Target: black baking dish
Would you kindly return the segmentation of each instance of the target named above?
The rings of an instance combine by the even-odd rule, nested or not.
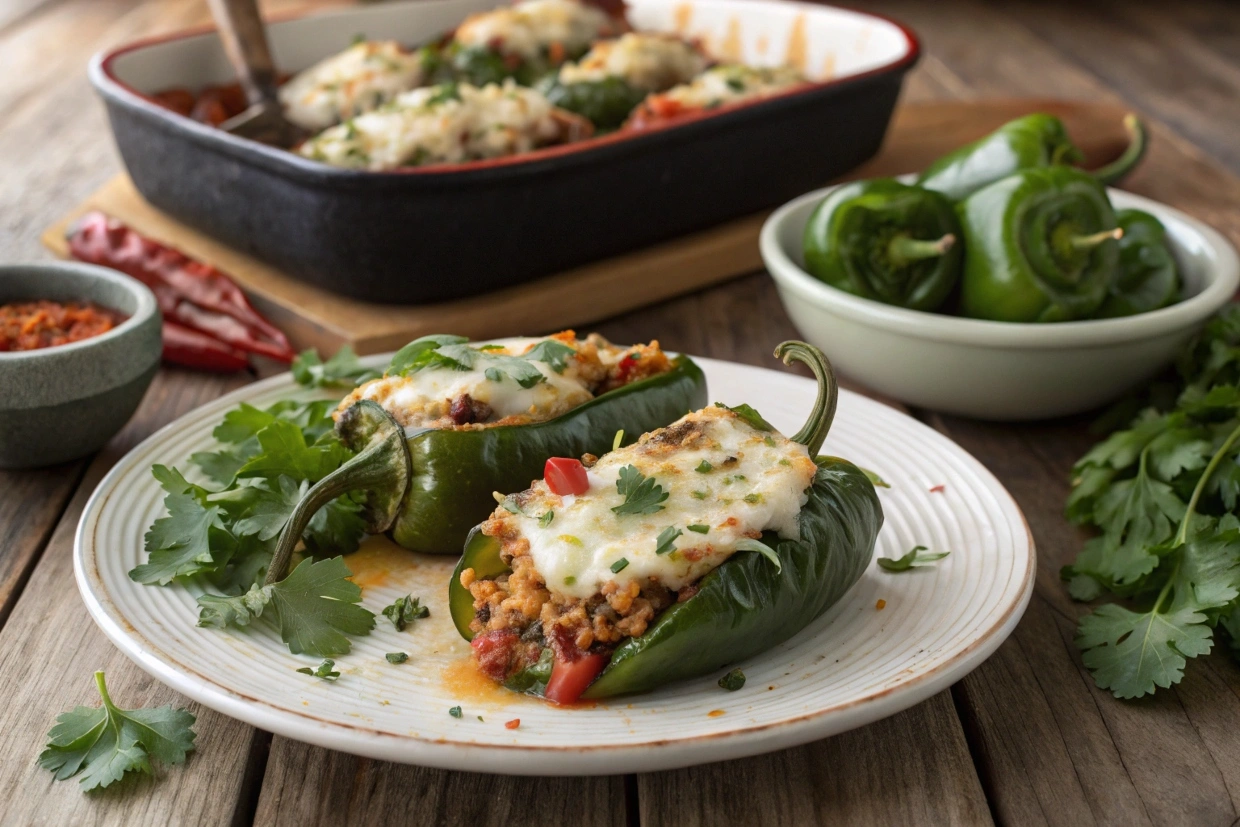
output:
[[[137,188],[150,203],[181,221],[302,279],[337,293],[375,302],[410,303],[455,299],[512,286],[556,271],[632,250],[772,206],[856,167],[879,149],[906,72],[919,57],[918,41],[906,27],[872,15],[778,0],[641,0],[630,4],[630,17],[640,29],[680,29],[717,45],[724,35],[748,62],[760,62],[783,33],[785,54],[795,54],[807,74],[837,75],[805,88],[747,105],[689,116],[647,130],[623,132],[509,158],[381,173],[333,168],[204,126],[158,105],[146,95],[168,86],[198,87],[230,77],[217,38],[201,31],[126,46],[95,58],[90,76],[104,100],[122,159]],[[435,0],[373,6],[273,23],[270,36],[281,67],[296,70],[344,46],[358,32],[415,43],[429,40],[473,11],[493,7],[496,0]],[[865,55],[877,39],[886,53]],[[860,71],[839,70],[847,60],[864,68]]]

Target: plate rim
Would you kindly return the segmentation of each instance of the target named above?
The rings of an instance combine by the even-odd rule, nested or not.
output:
[[[896,408],[848,389],[841,389],[841,397],[890,409],[972,461],[1001,506],[1009,506],[1020,521],[1028,545],[1019,598],[1009,604],[998,619],[942,663],[903,682],[879,691],[786,719],[686,737],[646,740],[639,743],[571,746],[467,743],[444,738],[386,732],[357,723],[347,724],[277,705],[239,692],[213,680],[156,645],[126,621],[108,595],[98,570],[98,543],[90,538],[90,567],[86,558],[87,532],[98,525],[100,512],[111,495],[119,492],[115,481],[135,464],[132,458],[173,431],[187,418],[210,408],[229,406],[293,381],[290,373],[281,373],[239,388],[187,411],[134,446],[104,475],[85,504],[74,534],[73,558],[75,582],[92,620],[124,655],[157,680],[206,707],[260,729],[303,742],[368,758],[454,770],[514,775],[563,776],[610,775],[635,771],[656,771],[751,756],[808,743],[869,724],[911,708],[963,678],[996,651],[1018,624],[1032,597],[1037,568],[1036,544],[1030,526],[1015,498],[983,463],[948,437]],[[743,363],[692,356],[700,364],[747,368],[809,383],[807,378]],[[363,364],[382,364],[391,354],[363,357]],[[526,757],[530,762],[504,762],[511,757]]]

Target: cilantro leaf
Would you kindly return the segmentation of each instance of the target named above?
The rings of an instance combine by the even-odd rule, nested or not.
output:
[[[410,594],[398,599],[382,610],[382,614],[390,620],[397,631],[403,631],[410,622],[429,616],[429,608],[420,604],[420,598],[413,598]]]
[[[350,452],[334,435],[325,437],[312,444],[308,445],[301,429],[289,421],[276,421],[260,430],[256,436],[263,451],[240,469],[238,476],[263,476],[273,478],[283,474],[298,480],[316,482],[338,467],[349,458]]]
[[[715,407],[722,408],[730,411],[757,431],[768,432],[774,431],[774,427],[760,415],[757,410],[747,404],[742,404],[735,406],[729,406],[716,402]]]
[[[318,561],[305,559],[283,580],[267,586],[255,585],[246,593],[237,597],[207,595],[197,598],[200,609],[199,625],[218,628],[247,625],[259,616],[268,615],[292,653],[328,657],[346,654],[352,646],[346,635],[365,635],[374,628],[374,614],[360,606],[361,589],[349,580],[351,573],[341,557]]]
[[[296,670],[299,673],[310,675],[325,680],[333,682],[339,678],[340,672],[334,670],[335,662],[331,659],[324,659],[317,668],[303,667]]]
[[[405,375],[423,369],[434,360],[436,351],[441,347],[456,344],[463,344],[469,340],[465,337],[442,334],[422,336],[407,344],[394,354],[388,368],[388,373],[392,375]]]
[[[212,452],[197,452],[191,455],[190,461],[214,481],[225,486],[232,485],[238,472],[247,462],[261,451],[257,438],[251,438],[233,448]]]
[[[494,382],[502,382],[505,377],[510,378],[523,388],[528,389],[547,380],[544,374],[530,362],[524,358],[497,354],[485,354],[485,359],[490,366],[483,372],[487,379]]]
[[[139,583],[165,585],[175,578],[213,570],[226,561],[217,557],[212,548],[211,535],[213,531],[225,531],[221,518],[222,510],[216,506],[205,507],[192,493],[171,493],[163,500],[169,516],[157,519],[145,535],[145,548],[149,555],[147,563],[139,565],[129,572],[130,578]]]
[[[539,343],[525,353],[521,358],[531,361],[540,361],[549,364],[555,373],[563,373],[568,364],[568,360],[576,356],[577,350],[554,339],[548,339]]]
[[[718,686],[730,692],[740,690],[745,685],[746,677],[740,667],[732,670],[719,679]]]
[[[377,371],[363,367],[351,346],[345,344],[331,358],[323,362],[316,351],[311,349],[304,351],[295,358],[291,367],[291,372],[298,383],[307,387],[322,387],[351,389],[362,383],[382,375]]]
[[[388,662],[394,665],[398,665],[406,662],[409,657],[407,653],[403,652],[394,652],[390,653],[386,653],[385,658]]]
[[[193,749],[196,735],[191,728],[196,718],[186,710],[163,707],[151,709],[123,710],[115,706],[107,691],[103,672],[95,672],[95,681],[103,703],[100,708],[78,707],[57,717],[57,724],[49,731],[47,747],[37,759],[40,766],[54,773],[56,780],[63,780],[81,773],[80,786],[83,791],[106,787],[122,778],[129,771],[152,772],[150,758],[169,764],[183,763],[188,752]]]
[[[766,544],[759,540],[745,537],[736,543],[736,549],[739,551],[753,551],[758,553],[767,558],[775,567],[777,572],[782,571],[782,562],[779,553]]]
[[[1190,607],[1167,613],[1155,612],[1137,613],[1115,604],[1105,604],[1081,620],[1076,643],[1083,651],[1082,658],[1100,688],[1111,690],[1116,697],[1133,698],[1152,693],[1156,687],[1169,687],[1182,679],[1187,658],[1208,653],[1211,647],[1211,630],[1204,623],[1206,616]]]
[[[669,553],[675,549],[674,542],[676,538],[682,536],[683,532],[674,526],[668,526],[657,537],[655,552],[656,555],[661,555]]]
[[[265,541],[277,537],[288,521],[297,505],[308,489],[308,482],[303,481],[300,485],[289,476],[279,475],[273,488],[268,484],[250,486],[247,490],[254,492],[253,501],[247,510],[247,516],[234,522],[233,528],[236,533],[242,535],[256,534],[259,539]]]
[[[312,517],[303,535],[306,551],[313,556],[320,557],[349,554],[357,550],[365,532],[366,524],[362,514],[364,506],[348,495],[344,495],[327,504]]]
[[[625,498],[625,502],[610,509],[618,515],[635,514],[653,514],[665,508],[662,504],[670,495],[651,478],[646,478],[634,465],[626,465],[619,470],[619,476],[616,483],[617,492]]]
[[[898,558],[878,557],[877,562],[879,567],[888,572],[898,572],[907,571],[913,568],[927,566],[935,561],[945,558],[951,552],[941,552],[927,553],[927,547],[918,545],[904,555]]]

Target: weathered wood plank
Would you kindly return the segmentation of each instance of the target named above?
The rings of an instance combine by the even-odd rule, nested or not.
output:
[[[759,757],[637,776],[641,823],[647,827],[693,827],[724,824],[767,825],[816,824],[879,825],[980,825],[992,821],[949,696],[946,691],[918,706],[875,724],[806,746]]]
[[[627,823],[625,786],[623,777],[563,778],[525,778],[444,771],[364,759],[303,744],[278,736],[273,741],[254,824],[260,827],[333,825],[388,825],[409,823],[467,827],[516,824],[621,827]]]
[[[0,753],[7,757],[0,765],[0,796],[5,802],[4,821],[15,824],[230,824],[248,819],[252,800],[248,800],[246,779],[267,738],[250,727],[190,703],[197,717],[198,746],[185,766],[160,771],[161,779],[129,779],[100,794],[83,795],[74,782],[57,782],[34,762],[58,713],[79,704],[99,706],[91,675],[96,669],[106,669],[110,692],[121,706],[187,705],[187,700],[152,679],[114,649],[89,618],[74,583],[72,560],[73,537],[82,508],[101,477],[128,449],[158,426],[246,381],[242,378],[222,379],[165,370],[157,378],[133,421],[92,463],[0,634],[0,669],[7,699],[0,713]]]

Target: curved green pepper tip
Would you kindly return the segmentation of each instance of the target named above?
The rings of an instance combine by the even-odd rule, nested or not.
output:
[[[1123,123],[1129,137],[1128,146],[1120,156],[1110,163],[1093,171],[1093,175],[1101,182],[1108,185],[1116,183],[1125,177],[1143,158],[1148,145],[1148,133],[1144,124],[1136,114],[1130,113],[1124,117]]]
[[[780,343],[774,350],[774,355],[788,365],[796,361],[806,364],[814,374],[818,384],[818,394],[805,426],[792,437],[792,441],[805,445],[811,457],[818,454],[832,424],[838,402],[838,384],[829,360],[819,349],[805,342],[791,340]]]
[[[336,498],[352,491],[365,491],[366,499],[363,515],[367,522],[366,530],[371,534],[383,533],[394,523],[412,474],[412,466],[403,428],[378,403],[364,399],[351,406],[339,418],[336,428],[341,441],[357,454],[312,486],[297,504],[279,536],[265,580],[265,586],[283,579],[293,552],[309,522],[320,509]]]

